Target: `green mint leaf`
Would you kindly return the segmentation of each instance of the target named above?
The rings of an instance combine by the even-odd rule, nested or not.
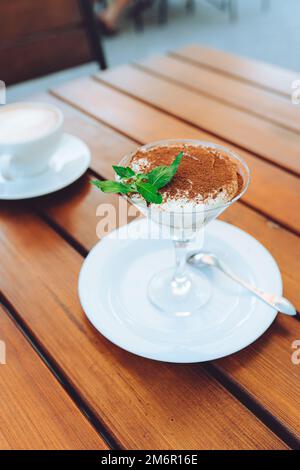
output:
[[[127,185],[123,183],[114,181],[107,181],[93,180],[92,183],[94,185],[103,192],[110,193],[119,193],[126,194],[131,191],[130,185]]]
[[[171,165],[172,169],[173,167],[174,175],[175,175],[178,169],[180,163],[183,157],[184,153],[181,151],[175,158]]]
[[[120,194],[134,193],[138,192],[149,203],[162,204],[162,195],[157,191],[170,182],[176,173],[184,153],[180,152],[169,166],[160,166],[145,174],[140,173],[136,174],[130,167],[123,167],[114,165],[113,168],[116,173],[121,179],[130,180],[128,185],[126,182],[118,181],[104,181],[96,180],[92,181],[92,184],[102,191],[108,193],[122,193]]]
[[[146,201],[150,203],[161,204],[162,202],[162,198],[161,194],[157,192],[157,187],[152,185],[152,184],[143,182],[139,182],[136,186],[138,191],[143,197]]]
[[[122,178],[130,178],[134,176],[135,176],[135,172],[129,167],[125,167],[114,165],[113,164],[113,168],[116,174]]]
[[[148,178],[148,182],[152,185],[159,189],[161,188],[171,181],[174,175],[173,169],[169,166],[159,166],[150,171],[147,176]]]
[[[183,152],[180,152],[176,157],[170,166],[159,166],[155,168],[146,175],[149,183],[155,186],[159,189],[161,188],[170,182],[176,173],[178,169],[180,163],[183,156]]]
[[[146,182],[148,181],[148,174],[144,174],[140,173],[136,175],[136,181],[139,182],[141,181]]]

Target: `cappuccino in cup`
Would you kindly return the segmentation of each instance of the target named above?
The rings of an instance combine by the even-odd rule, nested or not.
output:
[[[0,163],[1,173],[9,179],[30,176],[44,171],[48,164],[60,141],[63,130],[63,116],[60,110],[54,106],[48,104],[38,103],[20,103],[4,106],[0,108]]]

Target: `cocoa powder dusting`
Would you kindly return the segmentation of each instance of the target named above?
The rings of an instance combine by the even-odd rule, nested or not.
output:
[[[177,172],[171,182],[160,190],[164,198],[186,197],[189,199],[197,200],[200,196],[203,200],[208,197],[216,197],[223,189],[229,194],[229,200],[235,197],[241,190],[243,186],[243,179],[238,170],[237,164],[224,153],[224,154],[218,149],[189,145],[179,145],[177,146],[163,146],[154,148],[146,151],[142,150],[137,151],[133,156],[130,165],[133,166],[138,163],[140,172],[146,173],[150,171],[154,168],[161,165],[170,165],[178,153],[183,151],[184,155],[182,159]]]

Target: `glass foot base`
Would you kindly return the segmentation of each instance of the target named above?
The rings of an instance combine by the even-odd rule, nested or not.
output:
[[[174,268],[169,268],[154,275],[150,281],[148,288],[148,296],[153,305],[160,310],[166,313],[181,317],[189,316],[196,312],[201,307],[208,302],[212,292],[211,285],[205,275],[197,271],[188,273],[188,280],[182,283],[174,283],[173,279],[174,273]]]

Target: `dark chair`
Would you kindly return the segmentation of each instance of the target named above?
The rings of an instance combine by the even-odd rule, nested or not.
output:
[[[100,34],[93,11],[93,4],[91,0],[0,0],[0,77],[7,85],[23,81],[96,60],[102,69],[106,68],[106,61],[101,43]]]

